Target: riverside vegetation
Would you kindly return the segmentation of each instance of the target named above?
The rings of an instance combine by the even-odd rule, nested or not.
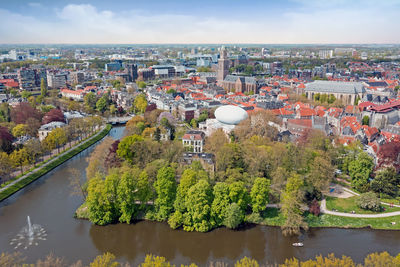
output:
[[[349,176],[354,189],[363,192],[371,191],[386,198],[395,198],[398,194],[399,177],[393,167],[381,167],[375,170],[372,158],[362,151],[357,143],[347,147],[335,144],[334,137],[327,137],[317,131],[307,131],[294,143],[284,139],[278,140],[277,130],[269,125],[267,121],[277,121],[275,117],[267,112],[257,112],[239,124],[229,138],[221,131],[216,131],[206,139],[205,151],[215,154],[215,171],[195,160],[191,165],[184,165],[180,160],[184,147],[179,139],[185,131],[175,123],[172,116],[155,110],[131,119],[126,126],[127,136],[120,141],[113,142],[109,140],[98,146],[91,156],[87,170],[87,182],[80,187],[86,202],[77,210],[77,218],[87,218],[95,224],[104,225],[117,222],[130,223],[139,219],[144,219],[168,222],[173,229],[180,228],[186,231],[196,231],[205,232],[220,226],[225,226],[234,229],[247,222],[281,226],[284,234],[296,234],[310,226],[334,226],[359,227],[371,225],[380,228],[386,228],[386,219],[364,220],[323,215],[319,216],[318,200],[322,199],[322,192],[327,192],[334,177],[334,170],[338,168]],[[267,204],[280,203],[280,209],[267,208]],[[310,206],[310,212],[305,212],[306,206]],[[161,141],[162,134],[167,137]],[[399,220],[396,216],[390,220]],[[369,180],[373,174],[375,179]]]
[[[251,258],[245,257],[235,262],[234,267],[267,267],[271,266],[288,267],[396,267],[400,266],[400,254],[396,256],[392,256],[386,252],[382,252],[380,253],[372,253],[366,256],[363,263],[356,263],[348,256],[337,257],[333,254],[329,254],[327,257],[317,256],[313,259],[305,261],[301,261],[295,258],[285,260],[285,263],[279,264],[261,263]],[[115,256],[110,253],[105,253],[96,257],[93,261],[86,265],[79,261],[69,264],[63,258],[57,257],[51,254],[44,259],[40,259],[34,264],[25,264],[23,259],[19,253],[8,254],[10,253],[2,253],[0,256],[0,265],[4,267],[45,267],[49,266],[56,267],[82,267],[86,266],[91,267],[130,267],[130,263],[121,263],[115,260]],[[143,262],[138,265],[140,267],[172,267],[177,265],[172,264],[164,257],[147,254]],[[210,262],[205,266],[214,267],[224,267],[229,265],[222,261],[220,262]],[[184,267],[198,267],[194,262],[190,264],[182,264],[177,266]]]

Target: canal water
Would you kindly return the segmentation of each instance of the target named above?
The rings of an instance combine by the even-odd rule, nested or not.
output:
[[[131,225],[119,224],[104,226],[94,226],[90,222],[73,218],[74,212],[82,203],[82,197],[71,194],[68,177],[70,168],[78,169],[85,180],[85,169],[88,164],[86,160],[95,147],[91,147],[53,170],[0,204],[0,252],[9,252],[20,251],[30,264],[50,253],[63,257],[70,263],[80,259],[86,264],[96,256],[104,252],[112,252],[122,262],[128,261],[135,266],[144,260],[145,255],[150,253],[163,256],[175,264],[194,262],[203,267],[209,262],[223,261],[231,263],[245,256],[254,258],[262,263],[281,263],[287,258],[295,257],[305,260],[320,254],[325,255],[333,252],[336,256],[347,255],[359,262],[369,253],[377,251],[387,251],[392,254],[400,253],[400,231],[390,231],[339,229],[312,229],[304,235],[304,247],[300,248],[292,247],[292,243],[298,240],[295,238],[282,236],[280,229],[275,227],[257,226],[238,231],[222,228],[206,233],[189,233],[178,230],[171,230],[167,224],[142,221]],[[41,225],[47,234],[47,239],[25,249],[20,246],[16,251],[10,242],[27,223],[28,214],[32,223]],[[112,129],[109,135],[116,139],[122,136],[124,128],[117,127]]]

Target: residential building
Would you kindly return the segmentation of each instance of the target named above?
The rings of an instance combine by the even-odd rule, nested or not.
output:
[[[38,132],[39,136],[39,140],[42,141],[46,138],[49,133],[56,128],[64,127],[66,125],[64,122],[54,121],[47,124],[42,125],[39,129]]]
[[[72,72],[71,75],[71,79],[74,84],[81,84],[85,81],[85,77],[84,72],[78,71],[74,72]]]
[[[48,71],[47,76],[47,84],[49,88],[57,89],[66,87],[67,79],[67,75],[64,73],[59,73],[56,71]]]
[[[77,101],[82,101],[84,100],[84,96],[85,94],[84,90],[77,90],[61,89],[61,95],[64,97],[73,99]]]
[[[138,76],[138,69],[137,65],[132,63],[127,63],[129,64],[125,64],[125,71],[126,71],[128,75],[128,79],[127,82],[135,82],[137,80]]]
[[[215,158],[214,154],[210,153],[200,153],[184,152],[182,157],[180,161],[181,161],[181,164],[186,165],[191,165],[193,161],[199,161],[204,169],[209,173],[212,178],[215,172]]]
[[[143,81],[152,80],[155,78],[155,74],[154,69],[139,69],[138,72],[138,79]]]
[[[34,90],[37,86],[36,85],[36,74],[34,70],[29,68],[20,68],[18,71],[18,76],[19,86],[21,90],[26,90],[30,91]]]
[[[203,151],[204,141],[205,137],[205,133],[202,131],[189,131],[185,133],[185,134],[182,138],[182,140],[183,146],[189,148],[191,152],[198,153],[204,152]]]

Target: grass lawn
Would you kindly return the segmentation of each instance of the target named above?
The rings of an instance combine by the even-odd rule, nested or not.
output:
[[[400,230],[400,216],[396,216],[383,218],[355,218],[335,216],[331,215],[323,214],[317,217],[307,212],[304,215],[304,220],[308,223],[309,227],[325,227],[348,228],[362,228],[369,227],[375,229],[396,230]],[[281,212],[276,208],[269,208],[262,214],[263,220],[259,224],[263,225],[274,226],[282,226],[285,220]],[[391,222],[395,222],[394,226]]]
[[[381,201],[389,204],[391,203],[393,204],[400,205],[400,200],[396,198],[392,199],[385,199],[381,198]]]
[[[400,216],[396,216],[383,218],[357,218],[343,217],[324,214],[317,217],[311,214],[306,214],[305,219],[310,227],[326,227],[349,228],[361,228],[370,227],[374,229],[400,230]],[[395,225],[392,225],[392,221],[396,223]]]
[[[355,213],[362,214],[368,214],[385,213],[397,211],[400,211],[399,207],[391,207],[384,205],[382,206],[382,210],[381,212],[377,212],[361,209],[356,203],[356,202],[359,197],[357,196],[356,196],[348,198],[344,198],[326,197],[326,206],[328,210],[332,210],[334,209],[340,212],[344,212],[349,213],[352,211],[355,211]]]

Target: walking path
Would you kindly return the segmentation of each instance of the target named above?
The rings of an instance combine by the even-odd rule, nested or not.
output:
[[[4,191],[15,184],[40,170],[51,163],[58,159],[60,157],[79,146],[88,142],[99,135],[106,127],[107,126],[103,126],[97,133],[93,135],[89,138],[84,141],[74,145],[74,146],[66,150],[52,159],[47,162],[39,167],[30,172],[29,172],[0,189],[0,193]]]
[[[388,213],[372,214],[354,214],[341,212],[337,212],[329,210],[327,210],[326,205],[326,201],[324,198],[321,202],[320,210],[322,214],[323,213],[331,215],[346,217],[361,218],[380,218],[396,216],[400,215],[400,211],[392,212]]]

